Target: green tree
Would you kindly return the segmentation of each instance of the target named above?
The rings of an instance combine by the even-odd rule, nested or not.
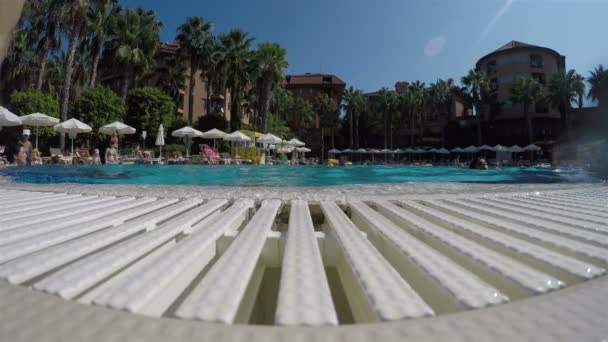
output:
[[[477,141],[478,145],[482,145],[482,136],[481,125],[483,113],[483,104],[484,94],[490,93],[490,86],[486,74],[482,71],[470,70],[466,77],[464,76],[461,81],[467,94],[471,100],[475,111],[476,121]]]
[[[187,18],[185,23],[178,28],[178,33],[175,40],[180,44],[179,53],[182,58],[189,60],[189,82],[188,105],[188,119],[192,124],[194,113],[194,89],[196,82],[196,73],[202,63],[203,56],[205,53],[205,46],[212,37],[213,24],[209,22],[205,22],[203,18],[198,16]]]
[[[434,83],[429,86],[429,97],[431,110],[439,116],[440,120],[447,123],[450,117],[452,97],[452,92],[454,88],[454,82],[451,78],[446,80],[439,79]],[[445,146],[445,136],[443,128],[441,131],[441,145]]]
[[[66,7],[64,5],[61,0],[37,0],[35,1],[29,1],[25,8],[26,15],[30,16],[32,28],[40,30],[40,39],[37,50],[39,54],[39,64],[38,73],[35,90],[41,90],[46,76],[47,66],[50,53],[60,47],[61,41],[60,35],[61,21]]]
[[[69,42],[66,61],[60,106],[61,106],[61,120],[66,121],[69,110],[70,93],[72,85],[74,68],[74,63],[79,42],[80,42],[84,27],[85,20],[89,5],[88,0],[72,0],[67,2],[66,13],[64,19],[67,30],[66,32],[69,37]],[[65,148],[65,134],[60,134],[60,146],[62,150]]]
[[[127,99],[125,123],[135,128],[139,131],[147,131],[150,137],[154,137],[161,123],[166,130],[171,127],[175,117],[175,104],[171,98],[156,88],[148,87],[143,88],[135,88],[129,91]]]
[[[29,90],[25,91],[16,91],[11,94],[10,101],[10,107],[11,111],[20,116],[26,115],[38,112],[43,113],[52,117],[59,118],[60,109],[59,102],[55,97],[45,94],[41,91],[35,90]],[[55,134],[52,128],[39,128],[38,132],[39,136],[43,137],[54,136]]]
[[[337,124],[339,120],[339,112],[337,106],[333,100],[329,98],[327,94],[323,93],[314,98],[312,104],[313,108],[316,113],[319,120],[319,125],[321,136],[321,156],[325,155],[324,154],[324,128],[330,128],[332,132],[332,149],[334,142],[333,129]]]
[[[206,94],[207,98],[206,105],[206,113],[208,114],[212,112],[211,103],[211,98],[216,88],[221,90],[225,87],[219,85],[223,83],[223,74],[220,70],[220,66],[224,57],[224,51],[217,39],[218,38],[212,36],[203,47],[204,49],[201,61],[201,68],[207,81],[206,86],[207,84]]]
[[[590,71],[590,77],[586,80],[590,83],[590,88],[588,93],[588,97],[593,100],[598,102],[600,107],[608,106],[608,70],[605,69],[603,65],[600,65],[594,68],[594,70]]]
[[[119,15],[112,16],[110,19],[110,38],[105,47],[104,53],[110,64],[121,70],[123,75],[122,86],[120,95],[125,102],[130,85],[131,78],[137,79],[143,75],[144,71],[149,70],[152,66],[154,62],[154,57],[158,49],[160,38],[160,30],[162,24],[153,11],[146,11],[139,8],[137,9],[123,9]]]
[[[277,136],[284,139],[288,138],[291,134],[291,132],[285,121],[280,118],[276,115],[269,113],[268,117],[267,126],[267,131],[272,133]]]
[[[86,89],[83,93],[74,103],[71,110],[72,116],[82,121],[91,126],[93,130],[92,134],[98,134],[99,128],[103,126],[119,120],[124,116],[125,108],[119,96],[111,90],[104,87],[99,86]]]
[[[226,82],[231,94],[231,130],[238,130],[241,125],[241,118],[242,114],[241,105],[244,89],[248,87],[249,73],[249,67],[253,54],[251,50],[251,45],[254,39],[249,37],[247,33],[239,30],[234,29],[219,37],[224,51],[224,57],[222,61],[221,69],[224,73],[226,78]]]
[[[345,92],[343,98],[343,102],[342,106],[346,112],[348,118],[349,126],[349,148],[353,148],[354,146],[358,146],[358,141],[359,129],[358,125],[359,117],[364,110],[366,105],[366,99],[364,95],[362,90],[356,89],[351,86]]]
[[[542,97],[542,87],[536,80],[529,78],[519,78],[513,85],[511,89],[511,99],[513,103],[519,103],[523,105],[528,140],[528,144],[532,144],[534,140],[534,134],[532,118],[529,112],[530,106],[536,103]]]
[[[205,132],[215,128],[222,131],[227,132],[229,128],[229,124],[223,115],[216,113],[210,113],[210,114],[200,117],[197,124],[197,129],[203,132]]]
[[[561,121],[562,131],[566,138],[568,137],[570,131],[571,121],[570,114],[572,110],[572,103],[577,101],[580,96],[584,91],[585,86],[579,74],[577,74],[575,70],[572,69],[567,72],[561,71],[553,75],[550,80],[547,90],[547,99],[551,105],[559,110]]]
[[[157,69],[157,73],[159,76],[158,83],[157,83],[161,90],[172,98],[177,105],[180,98],[180,92],[184,90],[185,86],[185,81],[188,76],[187,68],[178,62],[176,58],[171,58],[162,63],[164,64]]]
[[[304,130],[309,127],[313,126],[315,122],[315,112],[311,103],[303,98],[286,93],[286,102],[280,105],[284,112],[283,116],[287,122],[291,123],[291,128],[296,132],[298,136],[303,136]],[[276,97],[275,100],[280,98]]]
[[[394,112],[396,110],[397,100],[395,92],[389,90],[383,87],[379,92],[376,100],[375,101],[377,108],[378,112],[382,115],[383,121],[383,133],[384,149],[392,148],[392,127]]]
[[[92,0],[92,3],[87,14],[86,28],[91,34],[92,52],[93,56],[90,69],[89,83],[88,87],[94,87],[96,83],[98,66],[101,59],[102,49],[108,38],[110,27],[110,22],[112,18],[119,15],[121,10],[117,0]]]
[[[267,118],[273,94],[273,89],[283,78],[283,72],[289,65],[286,59],[287,55],[287,51],[278,44],[274,43],[263,43],[258,45],[255,57],[256,66],[261,77],[260,88],[258,91],[259,101],[260,131],[267,132]]]

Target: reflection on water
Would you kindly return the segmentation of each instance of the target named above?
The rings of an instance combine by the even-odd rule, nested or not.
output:
[[[340,167],[314,166],[282,166],[206,165],[106,165],[102,166],[55,166],[11,167],[0,170],[0,175],[8,176],[19,182],[42,183],[67,183],[135,184],[225,185],[244,186],[266,185],[271,186],[316,186],[405,182],[462,182],[485,183],[546,183],[569,182],[591,182],[600,180],[581,170],[548,169],[544,168],[513,168],[482,170],[473,170],[466,168],[442,166],[387,166],[379,165]]]

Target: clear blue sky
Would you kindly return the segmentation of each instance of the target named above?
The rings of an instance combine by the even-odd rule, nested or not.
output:
[[[567,68],[574,68],[585,76],[595,66],[601,63],[608,67],[608,42],[606,20],[608,13],[608,0],[355,0],[121,0],[124,6],[149,8],[155,10],[163,22],[162,41],[174,40],[177,27],[189,16],[198,15],[215,24],[215,34],[225,32],[231,28],[239,28],[250,33],[259,42],[278,42],[288,50],[289,73],[320,72],[336,74],[348,84],[371,92],[385,86],[391,88],[398,80],[431,82],[439,78],[453,78],[458,81],[479,58],[513,39],[552,48],[566,56]]]

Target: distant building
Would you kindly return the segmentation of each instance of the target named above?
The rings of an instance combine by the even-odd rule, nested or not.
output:
[[[285,88],[294,95],[305,99],[311,101],[317,96],[324,93],[335,102],[338,109],[340,106],[346,85],[344,81],[332,74],[307,73],[305,74],[285,75]],[[320,119],[317,115],[315,122],[315,128],[319,128]]]
[[[490,81],[490,85],[497,95],[496,99],[499,105],[495,111],[490,113],[492,121],[487,135],[503,143],[527,143],[527,137],[523,105],[511,102],[511,88],[518,78],[532,78],[537,80],[542,86],[546,86],[553,75],[565,69],[565,57],[554,50],[547,48],[516,41],[512,41],[479,59],[475,68],[485,72]],[[544,101],[539,101],[528,110],[532,113],[534,128],[534,141],[553,140],[559,136],[560,122],[559,123],[560,114],[558,110],[550,106]],[[490,116],[483,119],[488,120]]]
[[[215,92],[209,97],[207,96],[208,86],[208,81],[204,75],[203,70],[199,69],[195,74],[196,80],[194,89],[193,114],[193,124],[196,124],[200,118],[208,114],[207,109],[207,104],[208,98],[211,102],[209,106],[211,113],[219,113],[223,114],[226,120],[230,123],[231,115],[230,109],[231,107],[230,94],[228,90],[221,92]],[[120,93],[123,81],[122,74],[110,67],[102,64],[100,70],[100,83]],[[187,76],[184,80],[184,89],[180,91],[180,95],[176,102],[177,116],[184,119],[188,119],[189,103],[188,105],[189,80],[190,71],[188,67],[186,71]],[[163,66],[166,61],[172,58],[176,58],[179,47],[178,43],[161,43],[157,54],[156,65],[157,69]],[[160,75],[157,71],[150,75],[140,82],[140,86],[158,86]],[[184,65],[189,66],[188,62],[184,60]],[[247,117],[245,115],[242,120],[246,122]]]

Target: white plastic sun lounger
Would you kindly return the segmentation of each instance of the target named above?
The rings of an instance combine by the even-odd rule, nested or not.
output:
[[[577,205],[567,204],[556,202],[542,198],[538,197],[533,197],[513,196],[508,198],[511,202],[526,206],[531,205],[553,209],[557,209],[566,213],[571,213],[587,215],[591,217],[599,218],[608,219],[608,209],[605,213],[598,210],[592,210],[588,207]]]
[[[490,205],[482,201],[466,200],[468,201],[459,201],[449,200],[445,202],[463,206],[473,210],[477,210],[483,213],[487,213],[511,220],[514,222],[533,227],[554,231],[577,238],[602,244],[608,245],[608,235],[587,230],[563,224],[558,223],[553,220],[548,220],[543,218],[539,218],[538,214],[533,216],[524,212],[515,213],[500,209],[500,207]]]
[[[424,214],[429,218],[438,219],[444,224],[473,233],[481,237],[505,246],[519,253],[525,254],[571,273],[578,276],[589,279],[603,274],[605,270],[601,268],[579,260],[558,253],[546,248],[531,243],[524,240],[515,238],[507,234],[487,228],[473,222],[467,221],[433,208],[410,201],[400,202]]]
[[[129,202],[135,203],[135,198],[129,197],[125,197],[88,205],[88,207],[81,209],[78,215],[65,220],[57,220],[55,215],[50,214],[45,217],[34,220],[29,220],[27,225],[19,226],[12,228],[19,228],[0,232],[0,241],[6,243],[13,242],[33,236],[56,230],[69,226],[90,221],[105,216],[105,210],[119,210],[126,207]],[[60,216],[62,219],[64,216],[62,212]]]
[[[338,319],[331,295],[309,208],[307,201],[293,200],[291,204],[287,238],[282,265],[277,308],[274,322],[279,325],[304,325],[308,326],[337,325]]]
[[[156,200],[153,198],[142,198],[132,203],[105,210],[108,216],[85,224],[77,224],[43,234],[24,239],[8,245],[0,246],[0,263],[25,255],[29,254],[48,247],[97,231],[101,229],[121,224],[128,220],[162,208],[178,201],[177,199],[164,199]]]
[[[566,205],[571,206],[575,208],[581,208],[593,210],[595,212],[608,213],[608,203],[605,205],[600,205],[597,201],[595,202],[584,203],[580,201],[570,199],[562,198],[557,198],[549,196],[543,196],[539,195],[537,196],[530,196],[526,198],[530,198],[541,201],[554,203]]]
[[[193,233],[165,252],[159,255],[140,269],[118,278],[113,284],[102,291],[93,299],[95,304],[157,317],[163,313],[216,255],[216,240],[227,231],[237,229],[247,218],[247,214],[254,204],[253,200],[247,199],[242,199],[237,201],[225,211],[209,217],[192,227]]]
[[[83,197],[79,194],[50,194],[41,194],[35,197],[31,198],[13,200],[0,203],[0,214],[8,213],[6,211],[19,210],[26,211],[39,209],[41,205],[68,198]]]
[[[602,260],[608,263],[608,249],[582,242],[538,229],[530,228],[524,225],[513,222],[496,216],[491,214],[484,214],[468,209],[453,205],[448,203],[435,200],[425,201],[437,208],[453,212],[457,214],[507,231],[516,233],[542,242],[551,245],[565,248],[569,250]]]
[[[460,303],[469,308],[479,308],[507,301],[507,297],[472,273],[466,270],[459,265],[417,239],[362,202],[358,201],[350,201],[349,205],[354,215],[374,231],[379,233],[382,238],[389,243],[404,257],[410,259],[427,273],[441,286],[450,292]]]
[[[403,224],[412,226],[436,238],[496,271],[505,277],[511,279],[526,288],[538,293],[542,293],[560,288],[565,285],[562,281],[519,262],[496,252],[437,225],[389,202],[385,201],[377,201],[380,212],[392,217]]]
[[[201,206],[180,215],[174,219],[163,224],[157,229],[138,236],[105,250],[92,255],[66,267],[35,284],[36,289],[60,296],[66,299],[74,298],[101,281],[160,246],[172,240],[181,232],[206,217],[226,204],[228,200],[213,200]]]
[[[346,288],[346,294],[349,299],[355,320],[362,322],[382,321],[403,319],[435,315],[433,311],[375,248],[334,202],[322,202],[321,207],[329,225],[332,236],[337,240],[347,265],[338,266],[338,272],[351,271],[350,275],[345,274],[345,281],[352,281],[350,289]],[[361,298],[365,302],[358,301],[354,298]],[[355,291],[360,292],[355,297]],[[358,287],[357,291],[353,287]]]
[[[240,232],[224,253],[212,267],[201,281],[179,307],[176,312],[177,317],[225,323],[231,323],[235,321],[245,293],[250,282],[259,283],[260,279],[253,279],[256,268],[269,231],[270,231],[281,204],[281,200],[264,200],[261,207],[250,221]]]
[[[182,201],[147,214],[114,227],[96,232],[40,251],[36,253],[21,257],[0,265],[0,278],[6,279],[10,282],[15,284],[24,282],[49,271],[59,266],[77,259],[148,229],[153,229],[159,223],[168,219],[167,223],[174,222],[171,218],[201,203],[203,199],[195,198]]]
[[[56,199],[49,205],[39,207],[34,205],[30,207],[29,211],[22,208],[3,213],[0,217],[0,226],[7,227],[13,227],[15,223],[29,222],[32,219],[42,217],[49,213],[66,210],[77,209],[85,206],[91,203],[95,203],[103,198],[95,196],[83,196],[79,197],[75,197]]]

